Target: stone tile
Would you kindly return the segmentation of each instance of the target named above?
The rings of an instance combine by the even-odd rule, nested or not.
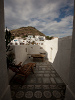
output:
[[[39,65],[39,63],[36,63],[36,65]]]
[[[34,94],[35,98],[38,99],[42,98],[42,92],[40,91],[36,91]]]
[[[24,86],[19,86],[19,89],[26,89],[27,87],[27,85],[22,85]]]
[[[46,68],[42,68],[42,70],[46,70]]]
[[[60,77],[56,77],[55,79],[57,83],[63,83],[62,79]]]
[[[42,70],[42,68],[39,68],[39,70]]]
[[[45,73],[50,73],[50,71],[45,71]]]
[[[41,64],[42,64],[42,62],[38,62]]]
[[[51,64],[50,67],[53,71],[54,69],[52,65]]]
[[[36,67],[33,68],[38,68],[40,66],[38,65],[36,65]]]
[[[34,89],[34,85],[27,85],[27,89]]]
[[[37,83],[42,83],[42,78],[38,77],[40,78],[37,78]]]
[[[35,68],[34,71],[38,71],[38,68]]]
[[[36,78],[33,78],[29,80],[28,79],[27,83],[34,83],[35,85],[36,81]]]
[[[56,77],[56,74],[51,74],[50,73],[51,77]]]
[[[43,74],[36,74],[36,77],[43,77]]]
[[[52,95],[50,91],[44,91],[43,93],[46,99],[50,99]]]
[[[43,85],[43,89],[50,89],[49,85]]]
[[[47,65],[43,65],[43,67],[47,68]]]
[[[22,91],[18,91],[16,94],[16,98],[18,99],[22,99],[23,95],[24,97],[24,92]]]
[[[50,84],[50,89],[58,89],[57,85],[56,84],[52,84],[51,86]]]
[[[43,66],[39,66],[39,68],[43,68]]]
[[[55,90],[52,92],[52,93],[54,97],[59,98],[61,97],[61,93],[59,91]]]
[[[34,71],[35,74],[39,72],[38,71]]]
[[[50,72],[53,73],[55,74],[57,72],[55,70]]]
[[[51,75],[49,74],[44,74],[44,77],[49,77]]]
[[[30,74],[27,78],[29,79],[36,78],[35,74]],[[34,73],[35,73],[35,72],[34,71]]]
[[[49,78],[43,78],[43,83],[51,83]]]
[[[56,77],[60,77],[59,76],[56,72],[56,75],[55,73]]]
[[[44,71],[39,71],[36,73],[44,73]]]
[[[25,97],[28,99],[31,99],[33,96],[33,92],[32,91],[28,91],[25,93]]]
[[[56,83],[54,78],[50,78],[50,79],[53,84],[57,84]]]
[[[48,67],[45,65],[43,65],[38,67],[44,68]]]
[[[46,67],[46,70],[50,70],[52,69],[48,67],[47,69]]]
[[[42,89],[42,86],[40,85],[35,85],[35,89]]]

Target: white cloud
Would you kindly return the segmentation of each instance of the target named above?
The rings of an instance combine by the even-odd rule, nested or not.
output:
[[[5,23],[7,27],[11,29],[18,28],[23,26],[27,27],[25,26],[33,26],[40,30],[41,31],[45,33],[43,34],[49,34],[49,35],[53,33],[54,34],[63,34],[61,33],[65,34],[64,33],[67,35],[68,34],[67,30],[70,30],[71,33],[70,34],[72,33],[70,28],[72,28],[72,25],[73,17],[74,16],[70,15],[67,16],[67,14],[66,15],[65,18],[62,18],[61,21],[58,22],[53,19],[58,18],[59,18],[60,13],[60,9],[66,7],[68,4],[69,8],[65,11],[67,12],[65,13],[68,13],[69,14],[69,10],[73,8],[73,0],[69,1],[71,0],[15,0],[11,1],[9,0],[5,0]]]

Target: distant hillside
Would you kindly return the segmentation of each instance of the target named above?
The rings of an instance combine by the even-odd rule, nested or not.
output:
[[[34,35],[35,36],[36,35],[45,36],[45,35],[34,27],[30,26],[26,27],[22,27],[18,29],[15,29],[10,31],[13,36],[18,37],[24,37],[28,35]]]

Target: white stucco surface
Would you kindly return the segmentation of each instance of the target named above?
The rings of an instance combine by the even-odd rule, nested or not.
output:
[[[61,37],[58,41],[58,50],[55,58],[53,62],[53,65],[56,70],[61,77],[67,85],[68,83],[69,74],[70,60],[71,49],[71,45],[72,37],[70,36],[62,38]]]
[[[47,57],[50,62],[53,62],[55,58],[58,48],[58,38],[54,38],[56,39],[49,40],[45,40],[45,50],[47,54]]]
[[[15,46],[11,46],[12,49],[13,47],[13,51],[15,54],[16,64],[19,64],[17,63],[22,62],[23,65],[24,61],[28,58],[27,57],[28,52],[27,45],[17,45]]]
[[[38,45],[28,45],[28,57],[31,57],[31,54],[35,54],[46,53],[45,49],[45,45],[40,45],[42,46]]]

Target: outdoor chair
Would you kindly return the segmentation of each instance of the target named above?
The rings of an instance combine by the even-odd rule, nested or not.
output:
[[[13,63],[9,64],[9,67],[14,67],[19,68],[23,66],[21,65],[22,63],[21,61],[20,63],[16,65]]]
[[[21,80],[17,80],[19,83],[20,81],[23,85],[24,83],[24,82],[28,75],[32,72],[34,75],[33,67],[36,67],[36,64],[34,63],[29,63],[22,66],[21,63],[21,62],[17,65],[13,66],[9,66],[9,70],[10,68],[14,73],[15,71],[15,75],[14,78],[16,75],[24,77],[24,81],[23,79],[22,83]]]

